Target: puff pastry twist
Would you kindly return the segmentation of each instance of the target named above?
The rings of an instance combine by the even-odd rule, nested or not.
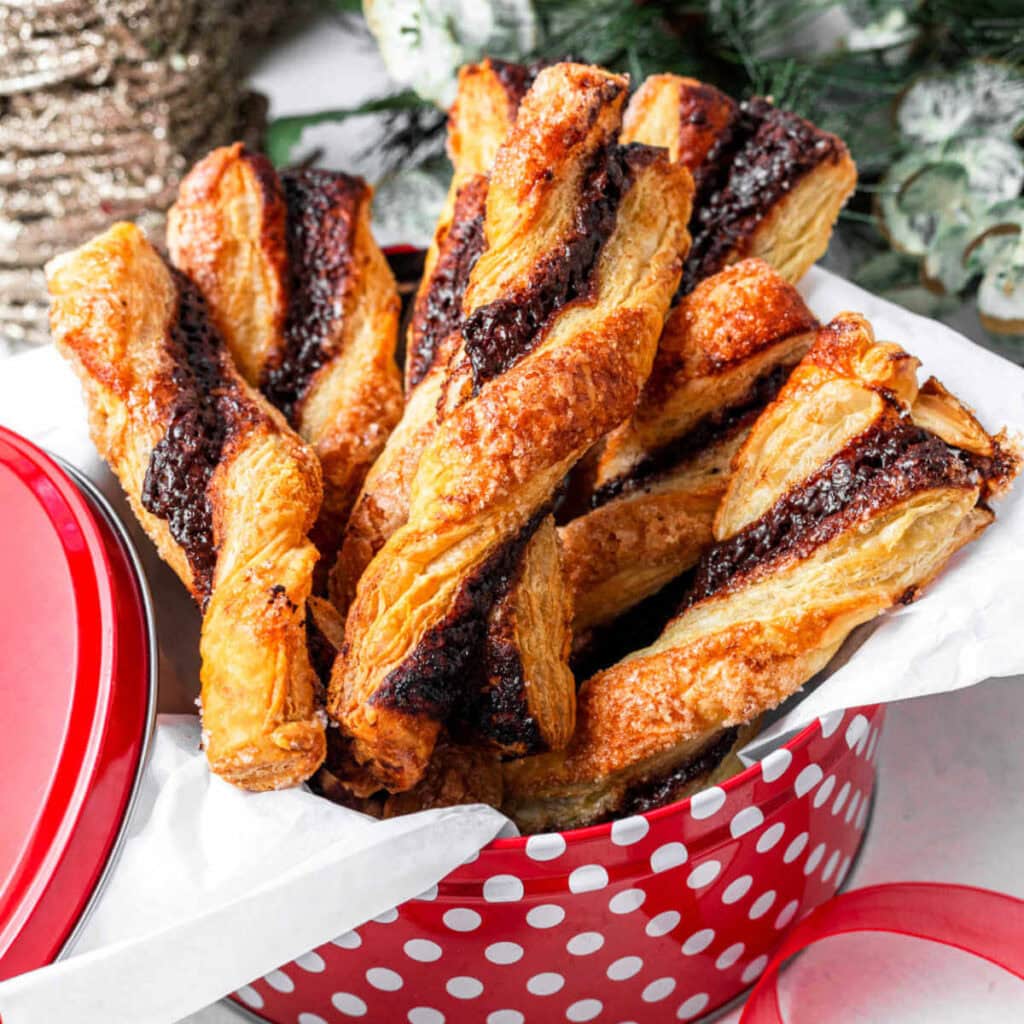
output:
[[[141,524],[203,610],[201,641],[203,741],[211,768],[230,782],[257,791],[301,783],[317,768],[325,753],[324,723],[314,710],[315,679],[306,648],[305,614],[317,552],[306,536],[319,511],[322,489],[318,460],[274,409],[240,377],[210,320],[202,296],[184,276],[170,269],[134,224],[117,224],[100,237],[48,264],[52,332],[59,351],[71,362],[82,382],[93,441],[120,481]]]
[[[316,452],[324,470],[324,500],[313,538],[325,561],[319,573],[325,578],[334,562],[344,526],[367,471],[382,449],[401,412],[401,388],[395,354],[400,304],[394,278],[370,231],[371,188],[361,179],[322,169],[288,170],[279,176],[268,159],[237,144],[212,151],[182,181],[177,201],[168,214],[168,246],[174,263],[200,287],[212,318],[246,380],[265,394]]]

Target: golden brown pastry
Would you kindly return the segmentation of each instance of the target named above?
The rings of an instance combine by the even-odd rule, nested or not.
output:
[[[437,424],[437,409],[446,369],[460,340],[463,298],[470,273],[484,246],[483,224],[489,172],[535,73],[524,67],[490,59],[460,69],[457,98],[449,114],[448,149],[455,173],[428,252],[406,339],[405,378],[406,402],[401,419],[367,476],[345,532],[344,542],[330,581],[331,598],[343,614],[348,610],[360,575],[389,536],[407,519],[410,486],[421,454]]]
[[[371,188],[361,179],[322,169],[288,170],[279,176],[267,158],[238,143],[212,151],[182,181],[177,202],[168,213],[168,244],[174,263],[197,284],[207,301],[212,318],[248,382],[259,388],[317,453],[323,467],[324,502],[313,537],[324,559],[324,577],[334,561],[344,526],[366,473],[401,413],[401,388],[395,357],[399,304],[394,278],[370,231]]]
[[[745,256],[761,256],[793,283],[825,252],[834,222],[856,183],[856,168],[843,142],[794,114],[774,107],[768,99],[755,98],[740,104],[705,83],[671,74],[649,76],[633,96],[625,117],[623,139],[668,147],[671,157],[682,162],[693,172],[696,192],[690,229],[693,241],[679,290],[685,295],[701,280]]]
[[[325,756],[324,726],[314,709],[314,677],[306,647],[305,615],[317,550],[306,538],[319,510],[322,488],[318,460],[283,420],[238,374],[196,288],[181,274],[170,269],[134,224],[119,224],[81,248],[52,261],[46,270],[52,299],[51,328],[58,350],[71,362],[82,381],[94,444],[118,477],[139,521],[202,608],[202,711],[204,744],[211,769],[234,784],[257,791],[293,785],[309,777]]]
[[[346,650],[332,677],[328,709],[354,737],[354,756],[380,789],[407,790],[422,777],[441,726],[473,688],[489,613],[528,541],[544,519],[561,479],[595,440],[628,417],[647,375],[686,247],[691,183],[689,174],[649,147],[617,145],[626,80],[583,65],[561,64],[540,72],[495,163],[487,198],[484,251],[473,269],[467,290],[459,360],[449,367],[443,397],[445,413],[416,470],[407,522],[385,543],[360,581],[346,626]],[[564,685],[549,688],[566,702],[556,725],[571,732],[573,685],[566,669]]]
[[[865,319],[845,313],[821,330],[813,348],[751,430],[715,522],[716,545],[702,559],[686,605],[655,643],[587,681],[580,690],[577,730],[567,751],[506,764],[506,810],[526,832],[582,825],[615,815],[641,792],[675,777],[725,741],[723,735],[786,698],[828,663],[852,629],[897,603],[910,601],[943,567],[951,555],[993,521],[987,500],[1007,487],[1018,470],[1018,459],[935,382],[916,388],[917,361],[892,344],[876,343]]]
[[[574,606],[574,628],[578,639],[653,594],[694,564],[712,541],[712,519],[728,481],[730,463],[753,421],[780,390],[789,373],[810,347],[817,322],[794,287],[761,259],[746,259],[707,279],[673,308],[662,333],[654,366],[632,417],[608,435],[592,455],[582,490],[587,511],[561,527],[565,570]]]
[[[500,807],[502,800],[502,772],[497,753],[479,744],[457,744],[443,737],[437,744],[423,778],[412,788],[400,793],[389,793],[383,790],[361,797],[354,794],[349,784],[352,774],[349,749],[339,730],[330,730],[327,759],[310,784],[316,791],[333,802],[379,818],[388,818],[433,808],[479,803]]]

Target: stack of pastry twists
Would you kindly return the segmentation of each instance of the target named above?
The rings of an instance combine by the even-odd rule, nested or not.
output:
[[[93,442],[119,478],[134,511],[161,554],[182,579],[204,611],[201,640],[204,743],[211,768],[233,783],[255,791],[293,785],[307,778],[325,757],[324,725],[314,706],[315,677],[307,654],[304,618],[317,552],[306,537],[319,511],[322,489],[318,460],[283,420],[238,374],[193,284],[170,269],[135,226],[120,223],[80,249],[52,261],[47,270],[52,302],[51,323],[56,345],[72,363],[84,386]]]
[[[733,476],[715,520],[716,544],[702,560],[686,606],[654,643],[587,681],[580,691],[576,732],[568,750],[506,764],[505,810],[527,831],[582,825],[645,806],[653,793],[661,800],[679,798],[706,781],[706,771],[735,739],[729,731],[779,703],[826,664],[852,630],[898,602],[910,601],[942,568],[951,555],[993,521],[986,500],[1006,486],[1017,470],[1016,460],[935,380],[917,390],[916,361],[893,344],[875,343],[869,324],[857,315],[843,314],[819,332],[815,345],[753,427],[738,456]]]
[[[422,776],[441,727],[472,682],[489,615],[566,473],[592,444],[629,415],[647,375],[686,247],[691,176],[653,149],[617,145],[626,80],[592,68],[564,63],[541,72],[522,105],[515,125],[497,157],[488,192],[485,225],[486,249],[473,268],[465,299],[459,359],[449,367],[444,394],[445,412],[415,471],[407,522],[384,545],[360,580],[347,622],[345,655],[334,666],[328,709],[353,737],[353,755],[366,773],[365,789],[408,789]],[[572,704],[571,678],[562,698]]]
[[[654,365],[632,417],[598,444],[576,493],[586,510],[561,528],[565,574],[574,603],[574,628],[578,645],[593,628],[607,624],[693,566],[712,540],[711,523],[729,479],[729,464],[758,414],[771,401],[811,344],[817,322],[794,287],[763,261],[749,258],[707,279],[673,308],[662,333]]]
[[[327,170],[289,170],[279,176],[266,157],[237,144],[212,151],[183,180],[177,202],[168,213],[168,244],[174,263],[196,283],[206,299],[213,320],[246,380],[260,389],[314,449],[324,470],[324,502],[313,537],[324,560],[321,572],[325,578],[340,545],[342,531],[365,475],[401,414],[402,393],[395,358],[399,302],[393,275],[370,232],[371,189],[363,180]]]

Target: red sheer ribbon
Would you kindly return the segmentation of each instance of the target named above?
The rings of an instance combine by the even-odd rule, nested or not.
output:
[[[785,1024],[778,998],[777,976],[786,959],[824,938],[855,932],[887,932],[930,940],[981,957],[1024,980],[1024,901],[1007,895],[972,887],[931,883],[895,883],[862,888],[833,898],[814,910],[790,933],[752,991],[741,1016],[740,1024]]]

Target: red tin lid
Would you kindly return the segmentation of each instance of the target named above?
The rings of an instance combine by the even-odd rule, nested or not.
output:
[[[152,715],[153,635],[148,594],[125,538],[109,511],[45,454],[20,437],[0,427],[0,750],[4,751],[5,770],[0,773],[0,805],[5,819],[0,832],[0,981],[51,962],[59,955],[86,911],[116,848],[139,773]]]

